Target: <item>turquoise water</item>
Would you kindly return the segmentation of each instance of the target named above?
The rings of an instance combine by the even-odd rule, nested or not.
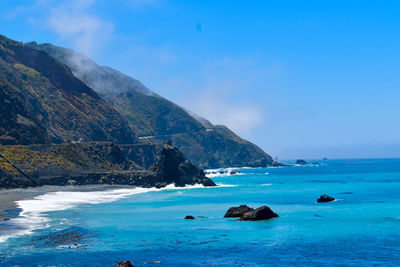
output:
[[[118,261],[129,260],[136,266],[147,266],[153,264],[164,266],[204,266],[209,265],[230,266],[297,265],[347,265],[367,266],[376,265],[400,265],[400,159],[387,159],[383,160],[331,160],[322,162],[320,166],[293,167],[262,169],[241,169],[247,174],[213,178],[215,182],[231,186],[215,188],[173,189],[131,195],[112,202],[97,204],[81,204],[66,210],[54,210],[42,215],[47,228],[34,230],[32,234],[13,237],[0,244],[0,262],[2,266],[16,265],[91,266],[112,266]],[[262,205],[270,206],[280,217],[269,221],[243,222],[222,218],[228,207],[246,204],[255,208]],[[46,242],[49,237],[64,232],[73,232],[83,236],[80,240],[67,245]],[[336,197],[336,202],[317,204],[316,199],[323,193]],[[193,220],[184,220],[185,215],[206,216]],[[6,227],[13,225],[11,220]]]

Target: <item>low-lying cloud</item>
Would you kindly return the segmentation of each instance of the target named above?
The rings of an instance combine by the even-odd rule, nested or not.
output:
[[[111,22],[104,20],[88,11],[95,2],[91,0],[74,0],[72,1],[63,2],[55,7],[50,9],[49,17],[45,19],[47,28],[61,37],[66,40],[72,41],[75,48],[79,51],[89,55],[101,48],[112,36],[114,28],[113,24]]]
[[[177,102],[184,103],[190,103],[185,106],[195,113],[205,118],[214,124],[220,124],[228,126],[229,128],[243,137],[250,138],[256,129],[260,129],[262,125],[266,120],[266,109],[260,104],[264,102],[263,95],[258,99],[254,99],[253,95],[257,90],[265,92],[269,90],[267,78],[280,71],[281,67],[278,65],[265,65],[254,57],[241,57],[237,58],[227,57],[206,61],[202,67],[197,78],[200,82],[197,85],[191,80],[184,79],[175,81],[166,87],[171,89],[183,88],[180,93],[188,95]],[[187,87],[191,89],[187,94]],[[248,94],[249,90],[254,93]]]
[[[196,113],[201,115],[214,124],[220,124],[228,126],[232,130],[242,136],[246,136],[263,123],[264,119],[264,113],[262,109],[255,105],[237,102],[229,102],[218,98],[200,97],[195,105],[191,107],[191,110]]]

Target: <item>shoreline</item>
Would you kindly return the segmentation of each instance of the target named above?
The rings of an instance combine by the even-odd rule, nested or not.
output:
[[[83,204],[98,204],[111,202],[135,195],[150,192],[156,192],[166,190],[175,190],[205,188],[217,188],[220,186],[207,187],[201,184],[189,185],[181,188],[171,184],[161,188],[148,188],[126,185],[92,185],[58,186],[45,186],[20,189],[8,189],[0,191],[0,244],[9,238],[29,234],[35,230],[49,227],[45,224],[50,220],[46,215],[47,212],[59,211],[74,208]],[[221,185],[221,187],[226,187],[230,185]]]
[[[59,192],[86,192],[103,191],[107,191],[113,189],[132,189],[137,187],[126,185],[127,186],[115,185],[71,185],[67,186],[49,185],[37,187],[20,188],[10,189],[4,189],[0,190],[0,237],[2,233],[6,228],[3,224],[7,221],[19,217],[23,210],[19,207],[18,203],[19,201],[32,200],[39,196],[44,195],[48,193]]]
[[[0,191],[0,237],[2,236],[7,228],[4,224],[8,221],[19,217],[24,210],[20,206],[17,202],[24,201],[34,200],[39,197],[48,194],[60,192],[99,192],[119,190],[119,189],[126,190],[132,190],[137,189],[141,192],[135,192],[125,193],[121,198],[130,195],[154,191],[173,189],[185,189],[205,187],[201,185],[187,185],[184,187],[176,187],[173,185],[168,185],[162,188],[147,188],[131,185],[120,185],[98,184],[91,184],[87,185],[46,185],[35,187],[22,188],[2,189]],[[236,169],[236,170],[243,169],[251,169],[250,167],[236,168],[220,168],[223,169],[229,170]],[[217,174],[213,177],[205,176],[211,178],[222,177],[226,175]],[[233,186],[226,184],[217,184],[217,186],[226,187]],[[206,170],[207,171],[214,171],[214,169]]]

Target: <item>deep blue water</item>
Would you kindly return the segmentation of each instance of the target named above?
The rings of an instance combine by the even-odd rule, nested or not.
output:
[[[395,159],[375,160],[331,160],[323,162],[320,166],[291,167],[264,169],[241,169],[247,174],[213,178],[216,183],[234,185],[230,187],[165,190],[134,195],[108,203],[96,204],[83,204],[66,210],[46,212],[47,228],[35,230],[32,234],[11,238],[0,244],[0,262],[2,266],[16,265],[41,266],[112,266],[118,261],[129,260],[136,266],[147,266],[153,264],[163,266],[266,266],[270,265],[343,266],[400,265],[400,159]],[[243,222],[222,218],[228,207],[246,204],[255,208],[262,205],[270,206],[280,217],[269,221]],[[55,235],[70,232],[77,233],[83,238],[78,241],[63,245],[47,242]],[[323,193],[336,197],[338,201],[318,205],[316,199]],[[184,220],[185,215],[206,216],[193,220]]]

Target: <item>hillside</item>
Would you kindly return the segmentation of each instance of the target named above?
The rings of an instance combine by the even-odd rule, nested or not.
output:
[[[137,140],[134,133],[130,128],[128,123],[112,106],[107,103],[94,91],[74,76],[67,66],[60,63],[43,51],[36,50],[0,35],[0,144],[39,144],[84,141],[110,141],[118,143],[132,143]]]
[[[166,99],[156,94],[147,88],[139,81],[111,68],[99,65],[89,58],[72,50],[48,44],[38,44],[33,42],[26,44],[33,48],[42,50],[48,53],[60,62],[69,66],[75,76],[92,88],[126,118],[134,132],[138,135],[141,141],[148,144],[154,144],[163,141],[171,140],[189,160],[204,168],[212,168],[236,166],[252,166],[256,167],[272,165],[272,158],[254,144],[242,139],[224,126],[215,126],[205,119],[195,115]],[[143,162],[143,166],[147,167],[155,161],[149,160]],[[134,156],[136,147],[130,147],[129,154]]]
[[[133,161],[127,159],[118,145],[108,142],[73,143],[42,145],[32,145],[28,146],[16,145],[0,146],[0,189],[19,188],[46,185],[72,185],[95,184],[132,185],[144,187],[164,187],[172,183],[178,186],[201,184],[208,186],[215,186],[214,182],[205,176],[203,172],[185,159],[177,148],[165,143],[162,147],[160,160],[153,165],[149,170],[140,169]]]

